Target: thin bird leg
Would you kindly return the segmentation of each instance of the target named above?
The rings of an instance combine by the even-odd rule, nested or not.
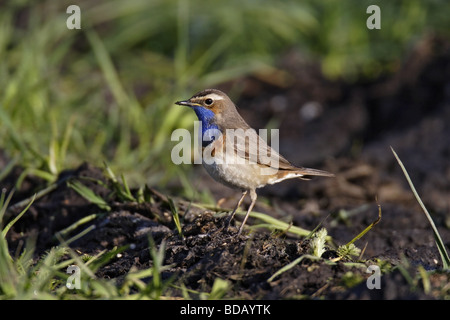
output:
[[[247,191],[244,191],[242,194],[242,195],[236,206],[232,212],[231,216],[228,221],[228,225],[227,228],[228,228],[237,210],[241,204],[247,193]]]
[[[246,215],[242,223],[238,232],[237,236],[239,236],[243,230],[243,228],[249,216],[249,215],[253,208],[255,204],[257,197],[257,195],[255,191],[254,190],[250,190],[250,196],[252,201],[249,207]]]

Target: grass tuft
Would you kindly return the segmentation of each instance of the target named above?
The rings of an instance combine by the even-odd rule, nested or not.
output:
[[[408,173],[402,162],[391,145],[391,149],[405,176],[408,183],[415,197],[423,211],[428,220],[431,227],[432,227],[434,239],[435,239],[436,245],[440,254],[444,270],[450,270],[450,259],[444,244],[431,216],[426,208],[417,192],[411,179],[410,178]]]

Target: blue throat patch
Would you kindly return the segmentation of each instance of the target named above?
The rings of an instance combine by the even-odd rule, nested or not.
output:
[[[194,106],[193,108],[199,120],[201,121],[202,125],[201,129],[202,145],[204,147],[208,146],[212,142],[218,138],[217,135],[220,134],[218,126],[214,122],[215,113],[212,111],[206,108],[198,106]]]

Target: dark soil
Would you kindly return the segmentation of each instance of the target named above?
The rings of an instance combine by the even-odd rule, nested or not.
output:
[[[352,84],[324,79],[318,68],[295,54],[288,54],[279,65],[289,77],[262,75],[246,78],[222,87],[225,92],[237,87],[243,88],[241,98],[237,103],[243,116],[254,128],[264,128],[270,119],[275,119],[280,129],[280,152],[295,164],[327,170],[336,174],[336,179],[318,178],[311,181],[288,181],[260,190],[256,210],[311,230],[321,222],[337,245],[346,244],[378,217],[378,202],[382,211],[382,220],[355,244],[365,249],[362,259],[365,264],[383,264],[380,290],[369,290],[365,281],[370,275],[365,268],[350,266],[343,260],[333,263],[305,259],[270,282],[266,282],[276,271],[308,252],[308,241],[285,234],[272,234],[263,229],[237,237],[234,223],[228,231],[225,227],[226,216],[195,207],[169,190],[182,218],[184,239],[177,233],[167,198],[157,186],[149,190],[151,201],[139,203],[121,201],[114,193],[102,170],[88,164],[61,173],[58,187],[35,202],[8,234],[9,249],[14,256],[29,237],[36,237],[36,258],[58,243],[55,234],[84,217],[96,213],[105,213],[66,236],[74,235],[93,224],[95,229],[70,244],[78,253],[93,255],[103,250],[125,245],[131,246],[97,272],[98,277],[121,279],[133,268],[144,269],[153,265],[149,250],[149,234],[158,247],[164,242],[166,247],[164,264],[173,266],[164,272],[163,277],[177,276],[175,282],[198,292],[210,292],[216,278],[227,279],[232,285],[227,297],[251,299],[316,298],[339,299],[439,299],[450,296],[449,274],[442,271],[441,259],[435,245],[431,227],[412,194],[390,148],[394,148],[405,165],[423,201],[432,215],[449,252],[450,250],[450,72],[450,42],[428,37],[413,51],[395,75],[365,83]],[[199,165],[190,176],[199,190],[209,189],[223,208],[232,208],[238,199],[238,193],[214,182]],[[108,201],[112,211],[106,213],[67,186],[68,179],[80,181]],[[46,187],[42,180],[28,176],[13,197],[13,204]],[[414,280],[419,266],[436,272],[430,275],[431,290],[425,292],[421,281],[411,283],[401,271],[406,269]],[[17,167],[0,183],[1,187],[10,191],[23,169]],[[331,249],[324,254],[325,260],[336,257],[335,251]],[[182,296],[178,289],[171,289],[170,296]],[[103,181],[104,185],[96,183],[94,179]],[[8,214],[20,212],[19,208]]]

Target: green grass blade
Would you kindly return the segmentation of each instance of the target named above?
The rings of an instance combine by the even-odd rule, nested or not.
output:
[[[29,208],[35,200],[36,194],[35,194],[32,199],[26,207],[11,221],[8,224],[2,231],[2,237],[5,237],[10,228],[18,221]]]
[[[311,231],[298,227],[277,219],[269,215],[260,212],[252,211],[249,216],[250,217],[258,219],[265,223],[257,225],[250,226],[247,228],[266,227],[272,230],[278,230],[293,234],[302,237],[306,237],[311,234]],[[216,212],[231,211],[230,209],[219,208],[213,205],[203,204],[192,202],[192,205],[199,208],[212,210]],[[246,212],[244,211],[236,211],[236,215],[245,216]],[[327,241],[331,240],[331,237],[327,236]]]
[[[250,217],[256,218],[268,224],[273,229],[277,229],[282,231],[286,231],[293,234],[303,237],[309,236],[310,232],[310,231],[299,227],[290,225],[290,224],[277,219],[263,213],[253,211],[250,213]],[[236,214],[242,216],[243,216],[247,213],[243,211],[237,211]]]
[[[19,157],[16,157],[10,161],[0,172],[0,181],[2,181],[11,171],[18,162],[19,161]]]
[[[433,221],[431,216],[423,203],[414,186],[411,180],[407,171],[402,162],[392,147],[391,149],[405,176],[414,195],[426,216],[432,228],[436,244],[442,259],[443,269],[448,270],[450,267],[450,259],[446,250],[445,246],[435,225]]]
[[[5,202],[6,189],[3,189],[1,193],[0,200],[0,225],[1,225],[5,213],[8,207],[8,205],[14,193],[15,189],[11,190]]]
[[[83,225],[90,222],[103,215],[104,214],[99,214],[96,213],[89,215],[82,218],[65,228],[59,231],[55,235],[55,239],[59,236],[63,238],[76,229],[82,225]]]
[[[104,166],[107,174],[111,180],[112,186],[116,193],[119,198],[123,200],[132,202],[136,202],[138,201],[133,195],[123,174],[121,176],[122,180],[122,184],[119,182],[111,168],[110,168],[106,162],[104,162]]]
[[[87,38],[91,46],[99,64],[108,85],[115,99],[119,105],[125,105],[129,102],[129,98],[120,80],[120,78],[114,65],[111,59],[110,53],[106,49],[102,40],[98,35],[92,28],[86,31]]]
[[[272,275],[267,281],[268,282],[269,282],[273,281],[276,277],[289,270],[301,262],[303,259],[308,258],[312,260],[320,260],[321,258],[319,257],[307,254],[301,256],[292,262],[287,265],[283,267]]]
[[[111,208],[104,199],[95,194],[93,191],[78,181],[74,181],[74,182],[69,181],[68,180],[67,185],[73,189],[78,193],[84,198],[90,202],[97,205],[100,208],[104,210],[109,211],[111,210]]]
[[[33,198],[38,199],[48,194],[54,190],[58,187],[58,183],[53,183],[44,189],[36,193],[34,196],[30,197],[18,202],[13,205],[9,206],[7,209],[8,212],[11,212],[22,207],[25,207]]]
[[[172,198],[169,197],[168,200],[171,211],[173,218],[175,224],[180,237],[184,239],[184,234],[183,236],[182,228],[179,216],[178,211],[174,203]]]
[[[345,245],[348,247],[363,236],[369,231],[377,224],[380,222],[382,215],[381,207],[382,206],[378,205],[378,218],[367,227],[359,234],[355,237],[349,242]]]
[[[126,180],[123,174],[121,176],[123,184],[123,186],[126,197],[132,200],[135,200],[133,196]]]
[[[231,286],[229,281],[220,278],[216,278],[214,281],[211,291],[208,297],[209,300],[218,300],[223,298],[230,289]]]

